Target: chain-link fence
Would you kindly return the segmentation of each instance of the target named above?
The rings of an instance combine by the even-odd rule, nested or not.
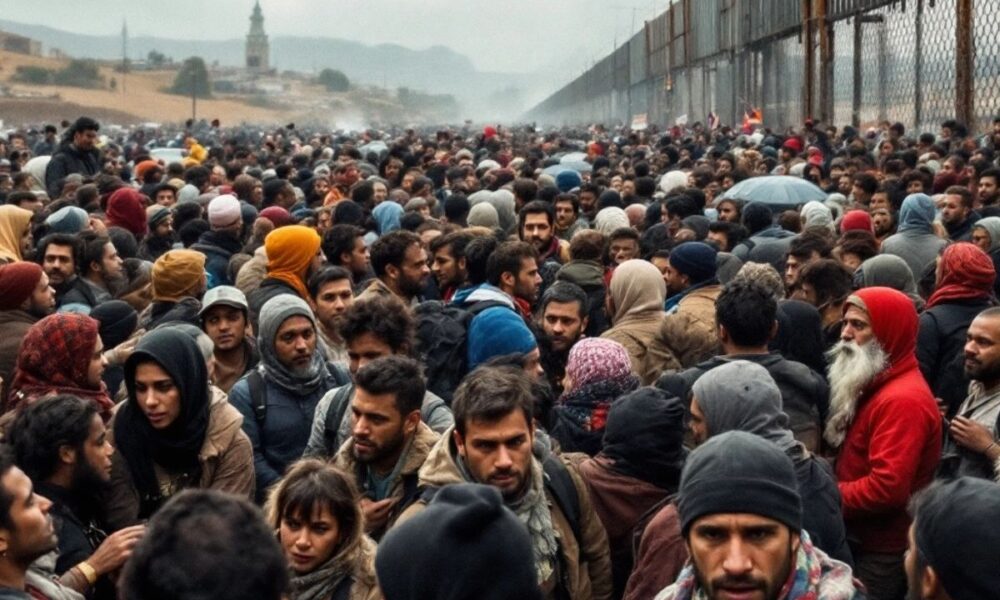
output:
[[[934,131],[943,120],[962,116],[962,98],[972,95],[970,125],[981,130],[1000,110],[1000,0],[835,0],[803,2],[799,0],[677,0],[614,54],[610,90],[573,82],[531,111],[528,118],[548,123],[588,122],[626,123],[637,117],[667,127],[685,114],[689,122],[705,120],[712,111],[725,122],[738,125],[750,108],[763,108],[764,124],[776,128],[798,125],[809,116],[840,125],[872,126],[883,120],[898,121],[917,131]],[[968,36],[973,53],[968,94],[960,89],[958,40]],[[630,87],[629,101],[597,102],[603,96],[615,98]],[[961,6],[971,6],[973,17],[960,24]],[[816,14],[825,5],[827,14]]]

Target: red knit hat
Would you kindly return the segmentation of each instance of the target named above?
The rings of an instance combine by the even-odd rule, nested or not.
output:
[[[853,210],[847,212],[842,219],[840,225],[840,232],[842,233],[853,230],[861,230],[874,232],[874,229],[871,217],[866,211],[860,210]]]
[[[782,147],[791,151],[796,154],[800,154],[803,150],[803,146],[801,140],[795,137],[791,137],[783,143]]]
[[[38,285],[43,273],[42,269],[38,264],[30,262],[16,262],[0,266],[0,310],[13,310],[19,308],[31,295]]]
[[[267,219],[273,223],[275,228],[293,224],[294,220],[287,210],[279,206],[271,206],[264,209],[259,213],[259,217]]]
[[[127,187],[116,190],[109,198],[106,211],[106,222],[108,226],[118,226],[130,231],[138,240],[147,233],[146,201],[144,196],[136,190]]]

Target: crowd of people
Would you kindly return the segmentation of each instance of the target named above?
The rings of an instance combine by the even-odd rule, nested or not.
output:
[[[666,130],[502,128],[337,132],[189,124],[174,131],[119,130],[109,134],[83,116],[72,123],[12,131],[0,146],[0,431],[0,598],[352,600],[405,599],[698,600],[987,599],[1000,591],[1000,305],[1000,116],[982,137],[955,121],[913,137],[897,122],[862,131],[813,123],[785,131],[692,127]],[[798,178],[810,182],[815,199],[787,207],[766,190]],[[170,139],[185,147],[183,161],[164,164],[152,149]],[[765,176],[753,197],[740,193],[742,182]]]

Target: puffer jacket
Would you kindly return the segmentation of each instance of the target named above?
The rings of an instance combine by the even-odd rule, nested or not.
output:
[[[225,394],[213,386],[208,428],[199,459],[201,470],[197,488],[216,490],[252,499],[254,490],[254,459],[250,441],[241,428],[243,416],[227,402]],[[107,497],[103,505],[105,512],[105,521],[112,531],[139,523],[140,500],[139,494],[132,481],[128,466],[121,454],[116,451],[112,457],[112,474]],[[162,488],[174,489],[178,482],[172,480],[170,475],[157,467],[156,472]],[[114,424],[113,418],[108,435],[109,439],[114,439],[112,432]]]
[[[664,316],[653,342],[653,354],[667,359],[662,363],[649,365],[645,372],[639,374],[645,385],[652,384],[663,371],[690,367],[716,354],[718,347],[718,339],[715,322],[715,302],[721,292],[721,285],[713,284],[692,291],[679,302],[675,311]]]
[[[563,460],[577,490],[580,509],[580,529],[583,540],[576,540],[573,529],[552,495],[546,489],[546,494],[551,508],[553,525],[557,532],[566,578],[570,586],[569,597],[575,599],[610,600],[612,593],[612,582],[610,556],[607,535],[595,511],[585,484],[574,466]],[[437,442],[419,472],[419,482],[422,487],[440,487],[451,484],[465,482],[456,462],[459,458],[452,430],[448,430]],[[396,523],[404,522],[426,507],[426,501],[420,500],[408,508]]]
[[[207,231],[202,234],[197,242],[189,248],[202,253],[206,256],[205,269],[208,275],[207,289],[223,285],[232,285],[228,273],[229,261],[233,255],[240,252],[242,245],[238,238],[228,232],[212,231]]]

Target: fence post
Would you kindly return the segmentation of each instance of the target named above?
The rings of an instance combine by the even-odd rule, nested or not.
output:
[[[834,95],[833,91],[834,61],[832,23],[828,21],[827,0],[816,0],[817,10],[816,18],[819,28],[820,68],[819,115],[820,120],[827,123],[832,122],[833,118]]]
[[[970,127],[974,125],[974,92],[973,77],[974,66],[972,26],[974,0],[957,0],[956,15],[956,118]]]
[[[915,65],[915,73],[914,88],[915,92],[914,103],[914,120],[913,127],[915,131],[920,131],[922,122],[923,86],[923,26],[924,0],[917,0],[915,23],[915,53],[914,57]]]
[[[814,38],[813,18],[810,0],[801,0],[802,28],[802,42],[805,46],[805,57],[803,107],[801,118],[803,121],[814,116],[815,93],[816,57]]]
[[[860,127],[860,115],[862,96],[862,68],[861,64],[862,56],[862,14],[859,12],[853,16],[854,23],[853,58],[853,87],[852,110],[852,126],[856,128]]]

